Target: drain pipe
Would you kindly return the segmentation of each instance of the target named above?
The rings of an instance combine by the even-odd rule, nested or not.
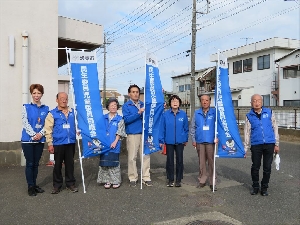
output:
[[[29,79],[29,60],[28,53],[28,36],[29,36],[27,31],[23,31],[21,35],[22,35],[23,40],[22,47],[23,60],[22,65],[22,102],[23,104],[27,104],[29,101],[28,97]],[[21,166],[25,166],[26,164],[26,160],[24,156],[23,150],[22,149],[21,156]]]
[[[22,48],[23,57],[22,72],[22,102],[23,104],[27,104],[29,102],[28,99],[29,78],[29,71],[28,67],[29,62],[28,57],[28,33],[27,31],[23,31],[22,34],[23,39]]]

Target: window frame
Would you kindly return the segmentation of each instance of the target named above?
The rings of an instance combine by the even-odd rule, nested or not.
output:
[[[258,56],[257,58],[257,70],[271,69],[270,68],[270,54],[266,55]],[[262,62],[260,62],[260,59],[262,59]],[[266,60],[267,58],[268,60],[268,61]],[[267,63],[269,64],[266,64]]]
[[[235,74],[242,73],[243,69],[242,60],[238,60],[238,61],[233,62],[233,74]]]
[[[243,72],[251,72],[253,68],[253,59],[251,58],[247,58],[249,59],[244,59],[243,62]]]
[[[185,85],[179,85],[178,88],[179,92],[184,92]]]

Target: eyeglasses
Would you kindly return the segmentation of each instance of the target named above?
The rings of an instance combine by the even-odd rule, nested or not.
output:
[[[262,100],[260,99],[256,100],[252,100],[251,102],[253,103],[262,102]]]

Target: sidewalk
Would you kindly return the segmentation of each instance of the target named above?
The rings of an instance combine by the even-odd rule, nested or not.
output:
[[[249,192],[251,185],[250,169],[251,165],[251,158],[241,159],[217,159],[218,191],[212,193],[207,186],[202,189],[196,188],[198,168],[198,161],[196,153],[190,142],[184,153],[184,176],[182,188],[166,187],[165,168],[165,156],[155,152],[151,157],[151,177],[155,186],[151,187],[143,186],[142,191],[139,184],[136,188],[129,187],[127,176],[127,160],[126,155],[121,155],[121,165],[123,182],[121,188],[107,190],[97,184],[98,158],[84,159],[83,164],[86,189],[87,193],[83,193],[81,174],[79,160],[75,164],[75,174],[79,189],[79,193],[71,193],[65,190],[56,195],[51,195],[52,181],[52,168],[41,165],[38,177],[38,183],[46,192],[35,197],[28,197],[24,171],[25,167],[0,167],[0,200],[0,212],[1,224],[210,224],[250,224],[300,224],[299,212],[300,202],[299,192],[300,186],[300,144],[281,143],[281,165],[280,170],[276,171],[273,165],[268,197],[256,196],[251,196]]]

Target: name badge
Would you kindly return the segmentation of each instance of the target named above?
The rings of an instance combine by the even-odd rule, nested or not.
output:
[[[70,128],[70,124],[63,124],[63,128],[65,129],[69,129]]]
[[[37,124],[36,123],[35,128],[39,129],[43,126],[41,124]]]
[[[209,130],[209,126],[203,126],[203,130]]]

